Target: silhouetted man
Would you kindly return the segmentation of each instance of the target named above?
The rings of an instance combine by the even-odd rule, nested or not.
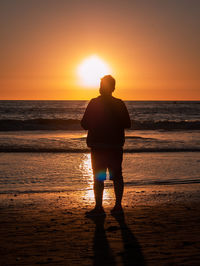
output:
[[[124,185],[122,172],[123,147],[125,140],[124,129],[131,126],[130,118],[126,107],[123,101],[112,96],[112,94],[115,89],[115,80],[112,76],[108,75],[101,78],[100,89],[100,96],[91,100],[86,109],[81,122],[82,127],[88,131],[87,140],[87,144],[91,149],[91,156],[94,179],[94,191],[96,204],[94,209],[86,213],[88,216],[105,215],[105,213],[102,205],[102,201],[104,186],[104,181],[106,178],[106,169],[109,170],[110,179],[114,181],[114,189],[116,198],[116,202],[114,207],[111,211],[112,214],[122,212],[122,207],[121,203],[123,194]]]

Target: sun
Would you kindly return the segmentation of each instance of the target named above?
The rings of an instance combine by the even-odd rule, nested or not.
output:
[[[78,66],[77,71],[79,78],[80,84],[81,86],[90,87],[97,87],[99,84],[100,78],[101,78],[105,75],[112,74],[111,68],[109,67],[107,63],[105,63],[102,59],[95,55],[93,55],[87,58]]]

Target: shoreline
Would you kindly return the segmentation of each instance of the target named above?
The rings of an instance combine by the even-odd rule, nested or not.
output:
[[[1,168],[0,185],[0,193],[7,193],[11,192],[18,195],[22,192],[34,193],[46,191],[47,194],[51,192],[59,193],[61,191],[68,193],[75,191],[78,199],[82,190],[85,194],[89,194],[93,188],[93,178],[90,155],[85,153],[77,154],[72,153],[68,154],[58,153],[53,154],[45,153],[0,153]],[[154,153],[153,155],[149,153],[142,153],[124,154],[123,165],[123,174],[126,189],[133,189],[141,187],[149,191],[148,188],[155,186],[162,188],[172,185],[172,187],[177,188],[181,187],[186,184],[196,187],[199,183],[199,152],[194,153]],[[112,181],[107,181],[105,186],[112,189]],[[22,167],[22,162],[24,162]]]
[[[184,265],[199,265],[200,259],[200,192],[200,184],[192,185],[154,186],[131,188],[126,187],[123,200],[125,220],[117,220],[109,214],[114,202],[112,195],[104,200],[105,211],[107,215],[105,221],[87,219],[84,215],[85,211],[93,207],[94,200],[81,192],[17,195],[0,195],[0,236],[1,255],[0,264],[6,265],[126,265],[131,261],[138,265]]]

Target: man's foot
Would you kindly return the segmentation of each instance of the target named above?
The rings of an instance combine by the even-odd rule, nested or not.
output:
[[[104,211],[103,207],[96,207],[90,211],[87,211],[85,214],[86,217],[105,217],[106,215],[105,211]]]
[[[121,205],[115,205],[113,209],[111,209],[110,213],[111,211],[111,215],[115,216],[116,215],[123,215],[124,214],[123,209]]]

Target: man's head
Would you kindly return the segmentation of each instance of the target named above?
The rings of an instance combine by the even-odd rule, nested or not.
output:
[[[101,95],[112,95],[112,93],[115,89],[115,80],[111,75],[108,75],[104,76],[101,80],[100,86],[100,90],[99,90]]]

